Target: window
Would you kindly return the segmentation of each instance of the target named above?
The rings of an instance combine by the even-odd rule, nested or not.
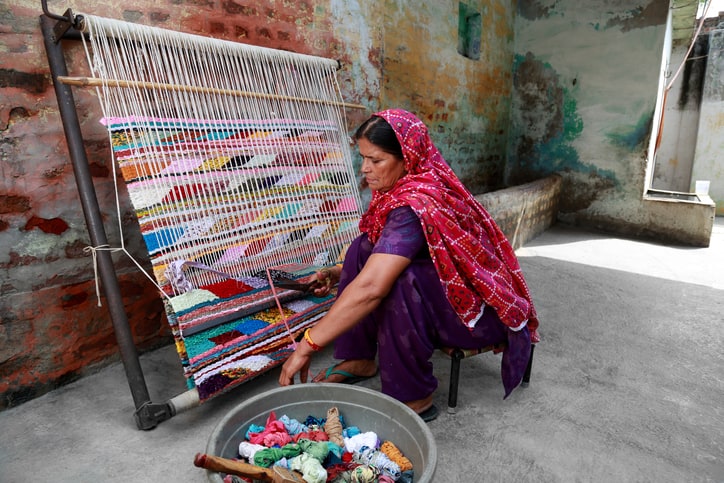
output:
[[[482,18],[480,13],[464,3],[460,2],[459,7],[458,42],[457,53],[474,60],[480,59],[480,51],[482,31]]]

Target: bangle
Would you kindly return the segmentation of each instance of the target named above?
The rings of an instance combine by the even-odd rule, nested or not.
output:
[[[311,328],[308,328],[304,333],[304,339],[309,345],[314,352],[318,352],[322,350],[323,348],[315,343],[312,339],[310,335],[310,332]]]

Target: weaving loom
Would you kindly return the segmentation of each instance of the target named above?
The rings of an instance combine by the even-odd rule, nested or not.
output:
[[[345,107],[363,107],[343,103],[336,80],[336,61],[153,28],[68,11],[63,18],[48,13],[44,3],[45,16],[41,17],[48,55],[82,200],[97,204],[93,193],[87,194],[77,158],[85,159],[85,152],[77,153],[79,134],[73,131],[73,113],[64,112],[62,98],[72,97],[67,85],[95,86],[102,111],[99,121],[107,127],[114,159],[113,166],[125,182],[153,268],[150,278],[164,298],[166,311],[190,391],[165,406],[149,403],[144,384],[139,398],[129,377],[137,408],[137,424],[144,430],[173,415],[181,407],[211,398],[282,363],[294,348],[294,339],[323,315],[332,303],[333,294],[322,298],[273,287],[272,271],[296,279],[305,278],[320,268],[342,261],[346,248],[357,234],[361,208],[344,119]],[[64,64],[59,66],[57,31],[77,29],[81,34],[92,77],[70,78]],[[114,303],[119,298],[107,273],[103,281],[119,343],[123,344]],[[105,233],[95,233],[84,205],[92,241],[101,262],[109,263],[103,251]]]

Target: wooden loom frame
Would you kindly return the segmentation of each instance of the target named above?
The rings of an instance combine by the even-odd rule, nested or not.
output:
[[[83,36],[73,12],[69,9],[61,16],[48,12],[46,0],[42,0],[43,14],[39,17],[50,70],[84,216],[92,246],[107,246],[108,242],[83,140],[79,119],[71,86],[93,85],[94,79],[68,77],[68,69],[61,40],[81,40]],[[135,406],[134,416],[138,429],[149,430],[180,412],[196,406],[201,402],[195,389],[184,392],[167,401],[158,403],[151,400],[124,306],[119,283],[110,251],[100,249],[96,254],[97,274],[102,284],[126,376]],[[160,88],[172,90],[183,90],[183,86],[164,86]],[[365,108],[361,105],[342,103],[342,107]],[[248,96],[255,94],[239,91],[233,95]],[[310,103],[317,100],[304,99]]]

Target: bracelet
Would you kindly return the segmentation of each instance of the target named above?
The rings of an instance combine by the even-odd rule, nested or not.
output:
[[[318,352],[322,350],[323,348],[315,343],[312,339],[310,335],[310,332],[311,328],[308,328],[304,333],[304,339],[309,345],[314,352]]]

